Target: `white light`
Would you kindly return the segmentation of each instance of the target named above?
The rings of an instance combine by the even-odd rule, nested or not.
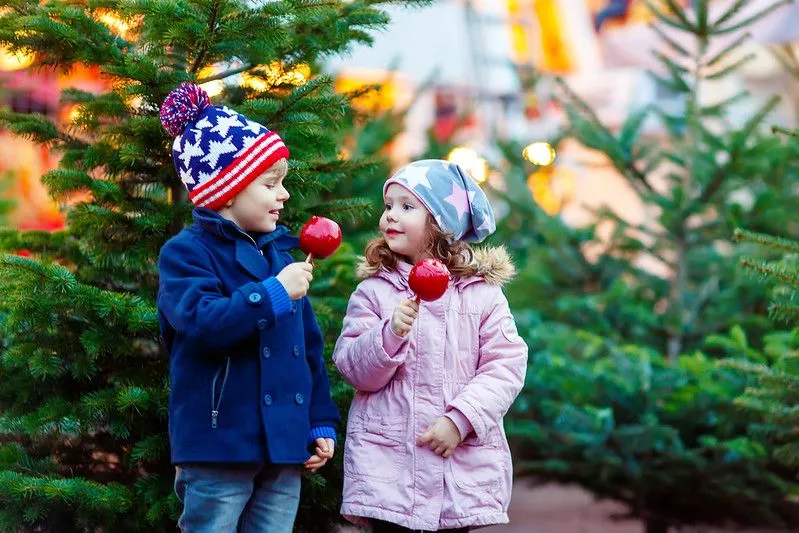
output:
[[[548,142],[534,142],[525,147],[523,151],[523,157],[532,163],[539,166],[548,166],[554,162],[556,155],[555,149]]]

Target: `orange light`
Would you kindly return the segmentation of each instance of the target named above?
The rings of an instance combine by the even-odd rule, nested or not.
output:
[[[527,183],[535,202],[548,214],[553,216],[560,212],[565,204],[572,199],[574,188],[574,175],[570,170],[549,165],[534,172],[528,177]]]

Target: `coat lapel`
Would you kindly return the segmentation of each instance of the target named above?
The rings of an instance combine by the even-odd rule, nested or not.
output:
[[[270,275],[268,266],[264,258],[253,244],[242,239],[235,240],[235,250],[236,260],[240,267],[249,273],[258,280],[264,280]]]

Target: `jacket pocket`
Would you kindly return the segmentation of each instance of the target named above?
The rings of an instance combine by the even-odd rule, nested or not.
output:
[[[489,438],[485,443],[478,440],[475,435],[471,434],[457,447],[448,461],[453,481],[460,488],[466,490],[472,490],[476,488],[483,488],[492,492],[499,491],[504,480],[507,468],[506,463],[506,453],[497,437]]]
[[[357,478],[364,478],[386,482],[392,482],[398,479],[405,458],[407,454],[407,419],[402,416],[397,417],[363,418],[349,421],[345,446],[344,469],[345,475]]]
[[[227,380],[229,375],[231,360],[228,356],[225,361],[215,373],[212,380],[211,385],[211,426],[213,429],[217,428],[219,413],[219,409],[221,405]],[[221,385],[217,384],[221,381]]]

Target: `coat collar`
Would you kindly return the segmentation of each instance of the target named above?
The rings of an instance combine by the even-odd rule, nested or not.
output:
[[[288,251],[298,246],[298,238],[289,234],[289,229],[284,226],[278,226],[274,231],[267,233],[248,234],[232,221],[223,217],[216,212],[206,208],[195,208],[193,212],[193,221],[205,230],[220,238],[234,243],[236,261],[242,268],[258,279],[262,280],[272,275],[271,269],[282,269],[283,263],[278,253]]]

